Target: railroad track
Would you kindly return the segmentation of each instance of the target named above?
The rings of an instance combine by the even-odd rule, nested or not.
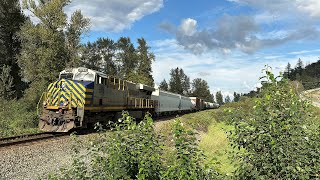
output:
[[[38,141],[48,139],[64,136],[69,135],[68,133],[54,133],[42,132],[44,133],[39,133],[23,135],[11,137],[3,138],[0,139],[0,148],[3,147],[15,145],[21,144]]]

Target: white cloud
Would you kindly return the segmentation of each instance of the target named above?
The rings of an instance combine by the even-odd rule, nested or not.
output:
[[[183,35],[190,36],[194,34],[196,30],[197,21],[193,19],[189,18],[182,20],[180,27],[180,30]]]
[[[149,14],[156,12],[163,7],[163,0],[136,0],[132,1],[122,0],[110,0],[106,1],[98,0],[89,0],[91,1],[83,0],[74,0],[71,4],[66,7],[65,10],[70,18],[71,13],[76,10],[80,9],[85,16],[90,18],[92,27],[90,29],[101,31],[107,31],[118,32],[131,27],[134,22]]]
[[[228,53],[232,50],[237,49],[250,54],[267,47],[272,47],[284,44],[292,41],[305,40],[317,40],[320,34],[319,29],[313,26],[300,26],[293,29],[286,29],[274,30],[266,32],[262,30],[261,26],[254,20],[256,19],[251,16],[240,15],[236,16],[224,15],[216,21],[216,27],[212,27],[200,29],[196,28],[197,21],[189,18],[182,20],[182,23],[177,27],[168,23],[162,23],[160,27],[170,33],[174,34],[178,42],[188,50],[196,54],[200,54],[208,50],[217,50],[224,53]]]
[[[261,71],[265,66],[267,64],[273,68],[273,72],[277,75],[284,70],[288,62],[294,67],[300,55],[293,55],[292,52],[277,54],[271,54],[257,53],[255,56],[235,51],[229,54],[223,54],[211,52],[207,52],[200,55],[196,55],[188,51],[182,46],[178,45],[177,41],[173,39],[167,39],[162,41],[160,40],[151,42],[152,47],[157,47],[154,52],[156,56],[156,60],[153,64],[153,75],[155,79],[155,83],[159,84],[165,77],[168,83],[170,77],[169,75],[170,69],[178,67],[182,68],[191,79],[201,78],[207,81],[210,87],[211,92],[215,94],[217,91],[221,90],[225,95],[229,94],[230,96],[235,91],[239,93],[246,93],[252,90],[254,90],[261,85],[258,78],[263,76]],[[314,62],[318,60],[318,51],[314,50],[308,55],[304,55],[302,59],[305,62]]]
[[[297,9],[309,14],[310,16],[315,17],[320,17],[320,1],[318,0],[297,0]]]
[[[320,17],[320,1],[318,0],[229,0],[229,1],[246,5],[259,8],[263,10],[266,10],[268,13],[275,14],[298,13],[303,13],[311,17],[316,17],[314,18]]]

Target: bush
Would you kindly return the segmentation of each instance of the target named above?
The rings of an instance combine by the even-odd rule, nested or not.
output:
[[[23,134],[28,133],[38,132],[37,128],[38,120],[37,116],[35,111],[29,111],[27,108],[26,103],[22,100],[6,100],[0,99],[0,129],[1,129],[0,133],[0,137],[5,137]]]
[[[282,77],[275,77],[267,68],[263,83],[262,92],[263,97],[256,100],[253,113],[251,118],[240,121],[235,124],[235,130],[231,139],[235,148],[244,149],[238,156],[241,160],[241,165],[237,168],[236,176],[241,179],[309,179],[319,174],[320,166],[320,144],[319,127],[313,127],[309,126],[308,119],[310,116],[308,103],[301,101],[286,79],[277,80]]]
[[[153,122],[148,113],[141,122],[137,123],[127,113],[123,113],[123,117],[120,119],[120,123],[115,124],[111,123],[111,130],[101,134],[93,141],[85,152],[75,148],[74,150],[77,154],[74,159],[72,167],[64,169],[58,174],[50,175],[49,178],[54,179],[153,179],[216,179],[219,175],[203,163],[204,156],[198,148],[195,137],[193,132],[185,129],[180,122],[176,122],[173,129],[174,153],[169,159],[162,155],[164,148],[160,142],[160,138],[155,133],[153,129]]]

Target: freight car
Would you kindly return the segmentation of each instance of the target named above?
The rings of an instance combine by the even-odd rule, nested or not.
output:
[[[187,97],[177,94],[161,90],[157,87],[154,88],[156,88],[154,92],[152,92],[152,94],[151,99],[159,103],[158,104],[155,108],[155,112],[154,110],[156,116],[167,115],[173,114],[190,112],[194,109],[191,101],[189,97]]]
[[[42,96],[39,102],[43,102],[39,123],[39,128],[44,131],[53,132],[66,132],[72,129],[79,128],[85,128],[97,122],[106,122],[114,120],[120,117],[123,110],[127,111],[135,118],[142,118],[147,111],[156,116],[160,116],[166,114],[175,114],[201,110],[215,107],[206,104],[202,99],[195,97],[187,97],[177,94],[161,90],[157,87],[155,88],[142,84],[123,80],[89,69],[80,67],[65,70],[60,72],[59,79],[49,85],[46,92]]]

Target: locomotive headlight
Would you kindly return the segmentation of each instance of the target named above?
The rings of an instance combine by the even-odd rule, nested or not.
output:
[[[46,106],[47,104],[47,102],[45,100],[43,103],[43,106]]]
[[[64,104],[62,105],[67,106],[68,104],[68,102],[64,102]]]

